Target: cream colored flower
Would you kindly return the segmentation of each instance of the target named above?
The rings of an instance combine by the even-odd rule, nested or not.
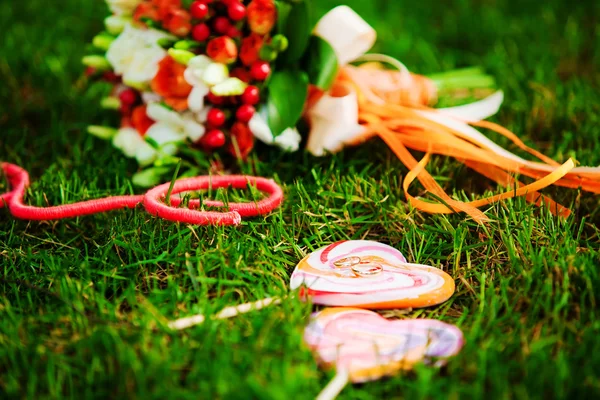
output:
[[[301,140],[301,136],[296,128],[289,128],[276,137],[274,137],[265,117],[259,113],[255,113],[248,125],[250,130],[257,139],[267,144],[275,145],[286,151],[293,152],[297,151]]]
[[[138,29],[129,24],[127,24],[124,30],[111,44],[106,54],[106,58],[112,66],[116,74],[123,76],[124,83],[130,86],[140,89],[145,88],[154,77],[158,71],[159,67],[159,62],[168,54],[165,50],[157,44],[158,40],[164,38],[172,38],[172,36],[160,31],[153,29]]]
[[[195,113],[201,112],[205,107],[204,99],[207,94],[212,91],[216,95],[224,96],[241,95],[248,85],[236,78],[230,78],[227,65],[221,63],[217,63],[205,55],[199,55],[189,60],[187,67],[184,73],[184,78],[193,88],[188,98],[188,105],[190,110]]]
[[[121,128],[113,138],[112,141],[113,146],[121,150],[126,156],[131,158],[136,157],[137,161],[142,165],[147,165],[152,162],[155,151],[144,139],[139,133],[138,131],[132,128]]]
[[[147,107],[147,116],[161,125],[155,130],[161,133],[161,138],[165,135],[169,137],[178,137],[178,140],[184,140],[187,138],[193,142],[198,141],[205,133],[205,127],[199,121],[197,116],[190,112],[181,114],[175,111],[169,109],[159,104],[154,103]]]

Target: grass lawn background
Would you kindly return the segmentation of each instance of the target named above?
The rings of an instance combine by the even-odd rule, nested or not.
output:
[[[269,217],[245,221],[240,228],[207,228],[174,224],[152,218],[141,209],[55,222],[19,222],[0,208],[0,398],[44,398],[65,396],[79,398],[313,398],[334,374],[320,371],[302,344],[302,333],[312,308],[295,300],[228,321],[211,321],[183,332],[168,333],[164,321],[201,312],[212,314],[223,307],[285,293],[293,267],[305,254],[340,239],[372,239],[393,245],[411,261],[438,266],[456,278],[457,291],[450,301],[432,309],[384,312],[386,316],[404,318],[431,317],[458,324],[464,332],[467,346],[443,371],[419,366],[414,373],[343,390],[342,399],[396,398],[590,398],[600,396],[600,319],[599,197],[561,187],[543,191],[574,210],[574,216],[562,221],[520,199],[492,206],[486,212],[495,221],[484,229],[460,215],[430,216],[409,209],[401,192],[401,179],[407,171],[385,145],[377,141],[327,158],[314,158],[301,152],[289,156],[260,145],[254,155],[254,167],[242,166],[242,171],[273,177],[286,188],[284,207]],[[583,165],[600,165],[600,3],[595,1],[472,0],[346,1],[380,32],[376,50],[400,58],[415,72],[430,73],[479,64],[496,77],[507,98],[501,112],[494,120],[518,133],[529,144],[561,162],[574,155]],[[84,134],[86,124],[108,122],[109,114],[98,109],[99,91],[86,91],[81,82],[81,58],[90,39],[101,30],[106,9],[101,0],[7,1],[0,3],[0,159],[24,166],[33,176],[26,202],[42,206],[137,191],[130,180],[137,167],[106,143]],[[453,161],[437,156],[428,168],[447,191],[460,198],[503,190]],[[321,14],[339,1],[317,0]],[[6,181],[0,177],[0,193],[6,190]],[[490,134],[499,144],[508,145],[506,140]],[[215,197],[235,196],[221,191]]]

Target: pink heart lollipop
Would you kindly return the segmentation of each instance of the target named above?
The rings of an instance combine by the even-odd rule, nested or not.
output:
[[[313,352],[318,362],[325,368],[337,368],[338,374],[319,398],[334,398],[348,381],[358,383],[375,380],[394,374],[401,370],[411,369],[415,364],[421,361],[429,362],[436,359],[436,365],[442,365],[447,358],[458,353],[463,344],[463,336],[460,330],[454,326],[439,321],[422,319],[412,320],[388,320],[371,311],[351,308],[330,308],[315,314],[311,322],[305,329],[304,340]]]
[[[292,275],[290,285],[293,290],[305,285],[306,289],[301,291],[302,296],[309,296],[315,304],[334,306],[348,306],[372,309],[423,307],[439,304],[451,297],[455,289],[454,280],[447,274],[439,269],[430,266],[408,263],[402,254],[394,248],[378,242],[358,240],[338,242],[312,253],[299,263]]]
[[[442,303],[453,295],[455,287],[453,279],[447,274],[439,269],[430,266],[408,263],[399,251],[387,245],[372,241],[343,241],[327,246],[305,257],[297,266],[291,277],[290,285],[292,290],[305,286],[300,292],[301,297],[310,297],[314,303],[331,306],[348,306],[373,309],[396,308],[413,308],[430,306]],[[262,308],[281,301],[278,297],[258,301],[224,309],[216,318],[228,318]],[[184,329],[205,322],[205,315],[196,315],[171,322],[170,326],[175,329]]]

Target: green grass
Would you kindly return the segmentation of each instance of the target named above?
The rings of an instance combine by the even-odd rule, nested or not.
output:
[[[227,321],[212,321],[180,333],[170,333],[164,327],[167,320],[200,312],[211,314],[226,306],[286,293],[290,273],[299,259],[316,248],[340,239],[373,239],[399,248],[412,261],[438,266],[456,278],[457,291],[450,301],[432,309],[388,313],[404,318],[431,317],[458,324],[466,336],[466,348],[442,370],[420,367],[413,373],[343,390],[342,399],[396,398],[591,398],[600,396],[600,316],[597,309],[600,298],[600,203],[595,195],[554,187],[544,191],[575,211],[574,216],[562,221],[519,199],[492,206],[486,212],[494,221],[484,229],[460,216],[428,216],[409,209],[400,188],[406,170],[382,143],[376,142],[318,160],[301,152],[290,156],[262,146],[254,153],[253,173],[273,177],[284,186],[287,198],[282,209],[270,216],[244,222],[240,228],[191,227],[154,219],[140,209],[56,222],[19,222],[0,209],[0,398],[259,398],[263,399],[314,398],[333,373],[320,371],[302,344],[302,332],[312,308],[295,300]],[[525,141],[561,162],[574,155],[584,165],[600,165],[600,2],[473,0],[434,1],[353,1],[347,1],[379,30],[377,50],[398,57],[416,72],[429,73],[478,64],[496,77],[506,93],[506,102],[496,120],[521,135]],[[81,73],[79,61],[89,40],[101,29],[105,10],[101,1],[61,0],[59,6],[40,0],[0,3],[0,26],[4,27],[0,48],[0,159],[22,165],[33,174],[27,202],[42,206],[135,191],[130,180],[137,167],[105,143],[83,133],[86,125],[109,119],[97,106],[101,92],[88,92],[78,83]],[[452,161],[438,156],[429,168],[447,190],[460,198],[503,190]],[[318,0],[321,11],[337,2]],[[7,187],[0,177],[0,193]]]

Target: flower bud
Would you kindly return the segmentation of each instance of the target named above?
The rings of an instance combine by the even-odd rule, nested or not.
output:
[[[88,126],[87,131],[88,133],[97,137],[104,140],[108,140],[114,137],[117,134],[118,130],[110,127],[102,126],[95,126],[91,125],[93,126]]]
[[[121,104],[120,100],[116,97],[106,97],[101,100],[101,107],[104,109],[117,110],[120,108]]]
[[[288,38],[281,34],[278,34],[272,37],[271,45],[276,51],[281,52],[282,52],[288,49],[289,43]]]
[[[103,71],[111,69],[111,66],[106,57],[98,55],[91,55],[82,57],[82,62],[85,66],[94,68],[98,71]]]
[[[104,22],[106,29],[111,35],[117,35],[121,33],[124,29],[127,24],[132,20],[125,17],[113,15],[106,18]]]
[[[114,40],[114,37],[105,34],[101,34],[94,37],[92,42],[95,47],[102,50],[107,51]]]
[[[181,50],[173,48],[172,48],[168,50],[168,54],[178,63],[185,65],[187,65],[190,60],[196,56],[195,54],[189,51],[185,50]]]

